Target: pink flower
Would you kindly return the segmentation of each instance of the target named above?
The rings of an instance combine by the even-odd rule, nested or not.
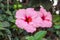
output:
[[[35,29],[40,26],[40,22],[41,18],[39,17],[37,13],[34,9],[35,8],[29,8],[25,9],[21,9],[16,12],[16,19],[17,17],[16,22],[17,27],[18,27],[27,31],[28,32],[32,33],[37,30]]]
[[[42,20],[41,22],[41,26],[39,26],[44,28],[47,27],[51,27],[52,25],[52,17],[51,13],[46,11],[43,7],[41,7],[39,13],[40,16]]]

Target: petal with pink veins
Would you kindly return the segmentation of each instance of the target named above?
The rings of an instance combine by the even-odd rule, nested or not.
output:
[[[24,29],[26,25],[27,26],[28,25],[26,21],[25,23],[25,21],[20,19],[16,19],[16,23],[14,24],[16,24],[18,28]]]
[[[19,19],[25,19],[25,13],[26,13],[25,9],[19,9],[18,11],[17,9],[16,16],[15,17]]]
[[[36,31],[36,30],[37,29],[32,26],[29,25],[24,28],[27,32],[32,33]]]

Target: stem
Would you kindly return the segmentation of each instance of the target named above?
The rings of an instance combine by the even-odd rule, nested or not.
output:
[[[7,10],[9,10],[9,0],[7,0]]]
[[[11,40],[11,36],[9,34],[8,36],[9,40]]]

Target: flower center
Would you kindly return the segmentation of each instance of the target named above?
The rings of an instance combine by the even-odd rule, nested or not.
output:
[[[41,17],[43,21],[44,19],[45,21],[45,16],[44,15]]]
[[[32,21],[32,18],[30,17],[25,17],[26,19],[24,20],[28,23]]]
[[[43,19],[41,20],[45,20],[50,21],[50,20],[45,18],[47,17],[43,15],[41,18]]]

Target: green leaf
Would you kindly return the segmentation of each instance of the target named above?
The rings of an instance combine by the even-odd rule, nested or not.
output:
[[[2,3],[0,3],[0,7],[3,8],[4,8],[4,4]]]
[[[53,23],[56,25],[60,25],[60,15],[53,15]]]
[[[29,36],[25,38],[28,40],[32,40],[36,39],[32,36]]]
[[[42,40],[42,38],[46,35],[47,31],[40,31],[38,32],[34,35],[34,38],[37,40]]]
[[[56,31],[56,33],[60,38],[60,31]]]
[[[0,26],[0,30],[5,30],[5,28],[1,27]]]
[[[11,31],[8,29],[5,30],[5,31],[7,35],[11,35]]]
[[[0,0],[1,3],[2,0]]]
[[[0,34],[1,35],[3,36],[3,33],[1,31]]]
[[[14,20],[13,16],[9,16],[8,19],[8,21],[15,23],[15,18]]]
[[[19,40],[19,38],[17,37],[15,37],[14,40]]]
[[[4,17],[3,19],[1,15],[0,14],[0,20],[3,21]]]
[[[25,30],[19,29],[18,28],[18,32],[19,34],[23,32]]]
[[[11,11],[7,10],[6,13],[6,14],[11,15],[12,15]]]
[[[38,0],[30,0],[29,5],[28,3],[28,7],[36,7],[42,5],[45,9],[49,10],[51,8],[52,4],[50,1],[51,0],[43,0],[45,1],[41,0],[36,1]]]
[[[55,30],[56,29],[60,29],[60,25],[54,25]]]
[[[13,11],[14,18],[15,18],[16,10]]]
[[[9,27],[10,26],[9,22],[5,21],[1,22],[0,23],[0,27]]]
[[[5,14],[0,14],[0,21],[3,21],[7,19],[5,18],[7,18]]]
[[[55,29],[53,28],[49,28],[46,30],[53,32],[55,32]]]
[[[57,22],[60,21],[60,16],[58,15],[53,15],[53,22]]]

